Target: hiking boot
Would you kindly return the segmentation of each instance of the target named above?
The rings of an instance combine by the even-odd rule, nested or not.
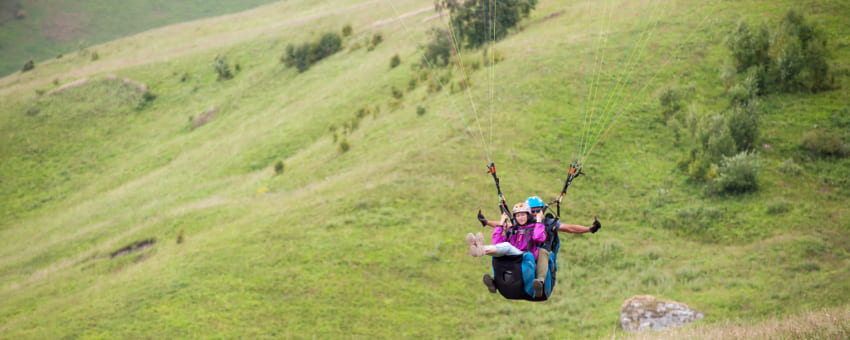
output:
[[[487,287],[490,293],[496,293],[497,290],[495,285],[493,279],[490,274],[485,274],[483,277],[483,282]]]
[[[469,248],[469,254],[474,257],[481,256],[476,254],[478,254],[478,248],[476,244],[476,240],[474,235],[472,233],[468,233],[466,236],[466,242]]]
[[[478,246],[483,248],[485,244],[483,234],[480,232],[478,232],[475,236],[475,241]]]
[[[534,298],[538,298],[543,296],[544,283],[543,281],[539,279],[535,279],[532,284],[534,289],[535,294]]]

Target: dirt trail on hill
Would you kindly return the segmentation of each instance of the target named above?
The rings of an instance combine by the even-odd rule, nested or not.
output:
[[[65,73],[45,75],[39,78],[12,85],[22,74],[14,74],[0,79],[0,95],[4,95],[20,89],[48,84],[57,78],[79,78],[102,72],[109,72],[138,65],[153,63],[165,60],[194,51],[201,50],[256,36],[262,33],[279,30],[283,28],[296,26],[329,16],[345,14],[366,6],[377,4],[384,0],[371,0],[345,7],[309,16],[292,18],[257,27],[242,30],[210,35],[197,40],[187,41],[178,47],[163,51],[149,51],[143,55],[137,55],[114,60],[96,62]],[[137,34],[141,35],[154,33],[165,34],[170,31],[183,27],[187,29],[205,21],[234,19],[252,14],[256,9],[247,11],[213,18],[202,19],[155,29]],[[399,15],[401,16],[376,21],[372,23],[371,27],[378,27],[400,19],[423,13],[429,10],[433,10],[433,6],[429,6]]]

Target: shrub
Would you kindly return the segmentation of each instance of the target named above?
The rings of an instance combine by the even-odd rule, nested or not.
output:
[[[332,55],[341,50],[342,46],[342,39],[338,33],[331,32],[323,34],[319,40],[313,43],[303,43],[297,46],[290,44],[286,46],[284,55],[281,57],[281,61],[288,67],[295,67],[299,72],[304,72],[312,65],[320,60]]]
[[[333,32],[329,32],[322,35],[315,47],[313,53],[314,62],[325,58],[341,50],[342,46],[342,39],[339,34]]]
[[[438,28],[432,28],[429,32],[431,39],[429,43],[425,46],[423,54],[427,62],[439,66],[443,66],[447,65],[452,55],[452,48],[448,37],[446,31]]]
[[[718,114],[711,114],[704,118],[700,123],[696,131],[697,139],[701,146],[701,152],[708,157],[708,163],[714,162],[724,156],[734,155],[737,150],[736,145],[728,125],[726,118]]]
[[[23,66],[21,71],[24,72],[30,71],[30,70],[34,69],[34,63],[32,59],[28,60]]]
[[[99,55],[96,51],[92,51],[90,55],[90,57],[91,61],[95,61],[99,59]]]
[[[225,80],[233,78],[233,74],[228,63],[225,55],[217,55],[214,61],[213,66],[218,76],[217,80]]]
[[[26,115],[30,116],[34,116],[40,113],[40,107],[36,105],[31,107],[26,111]]]
[[[155,99],[156,99],[156,95],[151,92],[152,91],[146,90],[141,96],[138,101],[136,105],[136,110],[140,110],[144,109],[147,105]]]
[[[352,31],[352,26],[349,24],[345,24],[347,25],[344,25],[341,31],[342,37],[347,37],[351,35],[353,30]]]
[[[821,129],[810,131],[804,134],[801,139],[801,146],[810,153],[811,157],[842,157],[847,155],[847,147],[842,142],[840,138],[836,135],[827,130]]]
[[[733,194],[742,193],[757,190],[758,186],[757,176],[760,165],[757,154],[745,151],[731,157],[724,157],[718,170],[718,176],[714,181],[715,187],[718,191]]]
[[[56,59],[61,59],[63,56],[62,52],[61,54],[60,52],[58,55],[57,53]]]
[[[754,99],[745,104],[733,106],[727,114],[727,123],[731,136],[735,143],[737,152],[753,149],[754,145],[759,133],[758,101]]]
[[[420,105],[418,105],[416,111],[417,115],[422,116],[426,113],[426,111],[424,107]]]
[[[391,69],[397,67],[401,62],[401,60],[398,54],[396,54],[392,56],[390,62],[390,67]]]
[[[527,17],[536,6],[537,0],[514,0],[510,1],[499,1],[494,4],[495,9],[483,6],[477,1],[466,1],[462,4],[451,0],[447,5],[451,12],[451,20],[458,33],[458,40],[464,42],[466,47],[476,48],[491,40],[500,40],[506,36],[509,28],[515,27],[522,19]],[[499,16],[494,18],[494,12]],[[498,20],[494,26],[494,19]],[[495,28],[495,37],[493,30]]]
[[[404,95],[402,91],[393,86],[391,90],[392,92],[392,96],[396,99],[401,99],[403,96]]]
[[[742,72],[753,66],[762,65],[768,63],[768,53],[770,45],[768,29],[766,25],[761,25],[757,31],[753,33],[747,21],[741,20],[738,24],[727,42],[728,47],[732,52],[738,71]]]
[[[417,78],[413,77],[415,78],[411,78],[408,83],[408,91],[411,91],[415,89],[418,84],[418,82]]]
[[[338,149],[340,153],[344,153],[350,150],[350,145],[347,139],[343,139],[339,144],[339,145]]]
[[[186,82],[188,80],[189,76],[188,72],[184,72],[181,77],[180,80],[182,82]]]
[[[784,213],[791,209],[791,204],[787,201],[783,199],[775,199],[768,202],[766,209],[767,213],[773,215]]]
[[[677,88],[673,86],[671,86],[664,89],[659,97],[659,101],[662,109],[662,117],[665,122],[668,122],[670,118],[677,112],[681,109],[681,103],[680,105],[681,96]]]
[[[781,172],[785,173],[783,174],[797,175],[802,173],[803,169],[800,165],[796,164],[793,159],[789,158],[788,158],[781,163],[780,168]]]
[[[279,159],[275,161],[274,166],[274,171],[276,175],[279,175],[283,173],[285,169],[285,163],[283,162],[284,161]]]
[[[178,234],[178,235],[176,239],[176,243],[178,244],[182,244],[184,240],[184,229],[181,229]]]
[[[382,33],[378,32],[372,36],[372,38],[370,44],[371,47],[373,48],[380,44],[382,41],[383,43],[383,37]]]

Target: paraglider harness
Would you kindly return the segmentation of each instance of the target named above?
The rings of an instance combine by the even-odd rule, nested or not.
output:
[[[560,205],[567,190],[574,179],[583,174],[579,165],[574,162],[570,166],[565,183],[558,199],[543,206],[542,211],[546,214],[543,222],[546,232],[546,241],[538,247],[549,251],[549,258],[547,272],[542,296],[535,297],[532,283],[535,278],[537,261],[531,252],[527,251],[520,255],[508,255],[492,258],[494,284],[501,295],[508,299],[520,299],[532,301],[544,301],[548,299],[556,282],[557,264],[557,256],[560,244],[558,233],[560,214]],[[533,228],[520,229],[513,215],[508,208],[501,190],[494,163],[489,163],[488,170],[494,179],[499,197],[500,211],[510,216],[512,227],[506,228],[505,233],[509,240],[512,235],[519,235],[523,234],[528,244],[526,249],[532,249],[532,239],[528,233],[532,232]],[[556,216],[545,212],[553,203],[556,207]]]

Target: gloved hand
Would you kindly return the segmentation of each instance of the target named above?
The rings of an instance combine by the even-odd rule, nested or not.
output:
[[[487,220],[482,213],[480,209],[477,217],[480,222],[482,225],[482,227],[486,226],[488,221]]]
[[[598,231],[601,227],[601,223],[595,218],[591,228],[589,228],[591,233],[594,233]]]

